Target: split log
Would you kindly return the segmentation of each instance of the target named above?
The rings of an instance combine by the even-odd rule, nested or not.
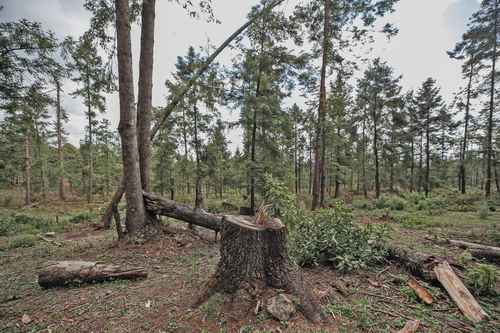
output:
[[[420,320],[410,320],[412,321],[408,321],[402,329],[396,332],[397,333],[415,333],[418,331],[420,324]]]
[[[297,296],[299,300],[299,308],[310,321],[317,322],[321,320],[321,313],[318,303],[310,291],[304,280],[298,267],[293,264],[288,255],[286,246],[287,238],[286,228],[279,219],[269,219],[263,224],[256,224],[251,217],[237,216],[223,216],[221,223],[221,236],[220,259],[215,273],[208,282],[206,288],[194,305],[199,306],[215,293],[220,292],[233,294],[245,283],[251,283],[255,281],[263,281],[267,287],[282,289]]]
[[[40,286],[44,288],[61,287],[69,284],[80,283],[91,283],[100,282],[117,279],[124,279],[131,280],[148,277],[145,269],[140,267],[126,268],[114,265],[103,264],[95,262],[77,261],[61,261],[44,268],[38,275],[38,282]]]
[[[465,316],[474,323],[478,323],[487,317],[487,315],[469,291],[464,285],[454,272],[448,262],[444,261],[435,267],[434,269],[437,278],[446,290],[452,299],[454,301]]]
[[[420,284],[415,278],[411,277],[410,278],[408,282],[408,286],[413,289],[419,298],[425,303],[429,305],[433,304],[433,298],[429,291]]]
[[[170,200],[149,193],[143,192],[145,207],[149,214],[156,215],[165,216],[183,221],[192,224],[213,230],[217,232],[221,230],[222,216],[208,213],[200,209],[194,209],[193,207]]]

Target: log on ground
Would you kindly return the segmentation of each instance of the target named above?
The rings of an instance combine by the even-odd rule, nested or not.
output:
[[[446,241],[447,243],[460,248],[468,250],[475,258],[482,259],[495,263],[500,264],[500,248],[491,246],[473,243],[459,240],[447,239]]]
[[[288,256],[286,244],[287,240],[287,233],[286,228],[279,219],[269,219],[263,224],[256,224],[253,218],[241,216],[224,216],[221,223],[221,236],[220,259],[215,273],[208,282],[204,291],[194,305],[199,306],[215,293],[219,292],[233,294],[245,283],[251,283],[257,281],[263,281],[267,287],[281,289],[295,295],[299,300],[299,308],[308,319],[314,322],[321,321],[321,313],[318,303],[303,278],[299,268],[294,265]]]
[[[434,269],[437,278],[446,290],[452,299],[454,301],[465,316],[474,323],[478,323],[487,317],[487,315],[466,287],[454,272],[448,262],[444,261],[435,267]]]
[[[138,267],[126,268],[115,265],[104,264],[95,262],[79,261],[61,261],[45,267],[38,275],[38,282],[41,287],[45,288],[60,287],[72,284],[91,283],[120,279],[132,280],[142,278],[146,278],[148,274],[144,268]]]

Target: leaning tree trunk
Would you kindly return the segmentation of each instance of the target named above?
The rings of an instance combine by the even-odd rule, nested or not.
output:
[[[160,129],[166,122],[170,115],[184,98],[184,97],[198,80],[209,68],[209,67],[221,52],[234,40],[263,14],[271,10],[283,2],[285,0],[276,0],[240,27],[221,44],[206,60],[198,69],[197,71],[180,91],[167,106],[162,113],[159,120],[153,126],[150,137],[152,142]],[[105,213],[101,219],[101,222],[105,228],[109,228],[111,224],[111,220],[113,216],[113,207],[118,205],[124,193],[124,185],[120,185],[106,209]],[[126,177],[122,174],[122,179],[120,183],[124,184]]]
[[[198,306],[205,302],[209,297],[218,292],[234,294],[245,283],[249,283],[260,280],[264,282],[267,287],[282,289],[297,296],[300,303],[300,307],[305,316],[311,321],[316,322],[321,321],[320,310],[317,302],[305,284],[300,272],[290,259],[287,252],[287,233],[286,228],[279,219],[271,219],[262,224],[257,224],[248,218],[233,216],[224,216],[222,220],[221,233],[220,258],[216,271],[207,284],[206,288],[194,305]]]

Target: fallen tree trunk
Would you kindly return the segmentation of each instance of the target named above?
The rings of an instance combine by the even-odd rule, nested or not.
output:
[[[410,273],[427,281],[436,281],[436,276],[434,271],[434,267],[442,261],[441,259],[432,255],[425,254],[401,247],[390,245],[392,246],[387,246],[388,255],[388,259],[396,261]]]
[[[289,258],[286,245],[287,237],[286,227],[277,219],[269,219],[263,224],[256,224],[251,217],[233,216],[224,216],[221,222],[221,235],[220,258],[215,274],[208,282],[204,291],[194,305],[199,306],[215,293],[220,292],[234,294],[245,283],[251,283],[257,281],[263,281],[267,287],[282,289],[298,297],[300,309],[309,320],[316,322],[321,320],[320,309],[316,300],[305,283],[298,267],[295,266]]]
[[[465,316],[474,323],[477,323],[485,319],[487,315],[462,282],[456,275],[448,262],[444,261],[435,267],[434,270],[439,281],[447,291],[450,296]]]
[[[217,232],[221,230],[222,216],[215,215],[199,209],[195,209],[189,205],[181,204],[171,200],[165,199],[149,193],[143,192],[145,208],[148,213],[155,215],[165,216],[187,222],[199,226],[216,231]]]
[[[467,249],[474,257],[480,259],[484,259],[488,261],[500,264],[500,248],[496,247],[479,244],[464,241],[449,239],[445,239],[446,243],[463,249]]]
[[[44,268],[38,275],[38,282],[40,286],[44,288],[61,287],[69,284],[90,283],[100,282],[117,279],[125,279],[130,280],[147,277],[147,273],[144,268],[135,267],[133,268],[125,268],[114,265],[103,264],[95,262],[77,261],[61,261]]]

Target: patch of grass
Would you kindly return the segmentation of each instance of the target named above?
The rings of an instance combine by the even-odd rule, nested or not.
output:
[[[492,265],[486,264],[478,264],[477,266],[472,268],[468,269],[466,274],[468,282],[472,288],[477,294],[482,295],[495,295],[495,288],[499,273],[496,267]]]
[[[68,222],[75,224],[79,224],[82,223],[87,222],[87,223],[93,220],[97,217],[95,213],[89,212],[80,212],[73,215],[70,215],[68,218]]]
[[[28,234],[24,234],[26,235],[19,235],[14,237],[9,240],[8,245],[8,249],[25,248],[32,247],[36,244],[38,240],[36,236]]]

